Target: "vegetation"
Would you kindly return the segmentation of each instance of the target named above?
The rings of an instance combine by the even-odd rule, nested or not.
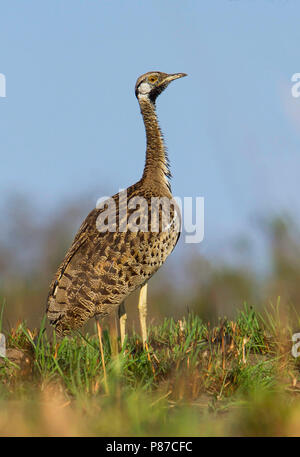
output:
[[[0,358],[0,435],[87,436],[223,436],[300,435],[300,398],[299,359],[291,356],[292,334],[300,330],[300,292],[299,283],[300,261],[300,231],[287,216],[261,223],[263,256],[267,265],[263,272],[257,268],[259,261],[247,238],[231,246],[229,239],[225,243],[230,262],[221,257],[206,257],[193,247],[179,244],[167,263],[151,280],[149,290],[149,318],[150,328],[148,351],[142,348],[137,317],[137,296],[132,296],[126,303],[130,333],[125,345],[121,349],[115,321],[102,323],[106,377],[104,373],[96,330],[93,321],[80,332],[58,342],[43,316],[48,288],[53,274],[69,246],[78,227],[90,208],[90,203],[75,201],[53,211],[34,208],[31,200],[19,196],[6,203],[2,212],[5,223],[0,238],[0,309],[2,301],[6,303],[0,314],[0,331],[6,335],[7,359]]]
[[[49,436],[255,436],[299,435],[300,393],[299,361],[291,356],[291,335],[298,323],[298,317],[293,319],[293,326],[286,318],[279,302],[261,315],[246,304],[238,313],[234,321],[223,320],[213,328],[191,313],[180,320],[166,319],[161,325],[150,327],[148,350],[144,350],[139,336],[134,333],[128,338],[121,350],[116,333],[104,329],[103,340],[106,372],[104,376],[96,332],[83,334],[77,333],[58,341],[45,331],[45,318],[38,330],[31,331],[24,322],[18,324],[7,333],[7,358],[2,358],[0,366],[0,434],[4,436],[36,435]]]

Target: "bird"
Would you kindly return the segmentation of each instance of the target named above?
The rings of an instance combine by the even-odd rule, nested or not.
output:
[[[179,239],[181,228],[181,216],[180,209],[172,195],[170,182],[171,176],[168,155],[156,113],[156,99],[172,81],[187,76],[184,72],[171,74],[151,70],[138,78],[135,87],[135,94],[138,101],[145,128],[146,138],[146,156],[144,170],[140,180],[126,189],[119,192],[92,210],[83,222],[55,275],[51,283],[47,300],[46,313],[51,325],[55,327],[56,334],[61,337],[81,327],[91,318],[99,320],[117,310],[120,321],[121,344],[123,345],[126,333],[126,315],[125,301],[132,292],[140,288],[138,306],[143,346],[147,341],[147,285],[149,280],[161,266],[174,249]],[[168,210],[160,202],[170,202]],[[153,211],[153,202],[156,202],[157,211]],[[168,213],[168,217],[163,224],[163,218]]]

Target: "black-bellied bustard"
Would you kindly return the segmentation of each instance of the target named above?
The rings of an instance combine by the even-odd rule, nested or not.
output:
[[[135,184],[115,195],[98,207],[91,211],[81,226],[73,242],[57,272],[51,284],[47,304],[47,314],[51,324],[55,326],[58,335],[64,335],[69,331],[80,327],[90,318],[108,315],[114,308],[119,307],[121,339],[123,345],[125,334],[126,315],[124,301],[136,288],[141,287],[139,299],[139,311],[143,343],[147,340],[146,318],[147,312],[147,282],[163,263],[174,248],[178,240],[180,232],[180,210],[172,198],[169,179],[170,175],[168,159],[155,109],[156,98],[166,88],[170,82],[187,75],[183,73],[169,74],[158,72],[149,72],[138,78],[135,88],[135,92],[139,103],[145,126],[147,141],[146,160],[142,178]]]

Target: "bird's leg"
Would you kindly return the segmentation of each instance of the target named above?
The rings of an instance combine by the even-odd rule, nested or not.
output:
[[[103,371],[104,383],[106,394],[108,394],[109,393],[108,388],[107,380],[105,363],[104,356],[103,346],[102,341],[102,330],[100,324],[98,315],[95,315],[95,317],[97,329],[99,344],[101,356],[102,364]]]
[[[122,348],[123,346],[126,334],[126,326],[127,316],[125,306],[125,302],[122,302],[119,306],[118,310],[118,314],[120,326],[120,331],[121,343]]]
[[[147,337],[147,328],[146,324],[147,310],[147,283],[141,287],[140,291],[138,308],[139,310],[139,315],[141,328],[143,345],[145,348]]]

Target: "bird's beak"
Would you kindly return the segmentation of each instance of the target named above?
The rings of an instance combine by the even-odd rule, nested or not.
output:
[[[175,74],[171,74],[165,77],[161,83],[162,84],[167,84],[165,83],[169,84],[171,81],[184,77],[188,75],[184,73],[177,73]]]

